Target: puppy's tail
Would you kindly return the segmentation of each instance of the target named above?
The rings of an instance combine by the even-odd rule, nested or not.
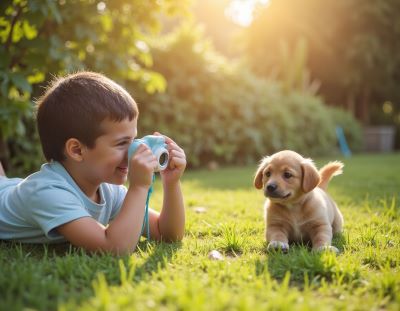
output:
[[[330,180],[333,176],[339,175],[343,172],[342,170],[344,166],[343,162],[337,161],[332,161],[334,162],[330,162],[324,166],[319,170],[319,173],[321,177],[321,180],[318,186],[318,187],[324,189],[322,190],[326,190]]]

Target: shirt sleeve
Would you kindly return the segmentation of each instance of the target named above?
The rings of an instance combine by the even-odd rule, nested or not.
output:
[[[32,195],[31,206],[31,216],[33,221],[42,229],[44,233],[50,240],[60,236],[54,229],[59,226],[82,217],[91,217],[91,216],[85,207],[84,203],[74,191],[61,185],[56,184],[49,187],[39,189]]]
[[[120,186],[114,185],[112,185],[112,190],[113,198],[112,202],[113,202],[112,210],[110,218],[110,220],[114,219],[119,212],[121,208],[125,198],[127,192],[127,188],[123,185],[118,185]]]

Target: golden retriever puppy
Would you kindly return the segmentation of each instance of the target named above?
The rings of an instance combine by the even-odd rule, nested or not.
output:
[[[338,161],[328,163],[318,171],[311,159],[306,159],[297,153],[289,150],[285,150],[264,158],[259,166],[254,179],[254,186],[258,189],[262,189],[266,198],[265,207],[266,231],[266,238],[268,243],[268,250],[275,249],[280,249],[284,252],[289,251],[289,242],[311,242],[313,250],[321,251],[327,249],[338,253],[338,248],[331,246],[332,234],[342,231],[343,217],[335,203],[325,191],[332,176],[342,173],[343,164]]]

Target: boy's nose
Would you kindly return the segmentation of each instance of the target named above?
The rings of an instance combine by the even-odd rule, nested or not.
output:
[[[128,166],[129,162],[128,156],[128,152],[126,152],[122,161],[122,163],[126,166]]]

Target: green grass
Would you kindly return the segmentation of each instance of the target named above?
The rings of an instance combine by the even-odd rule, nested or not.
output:
[[[22,245],[4,242],[0,243],[0,310],[20,310],[26,308],[45,310],[284,310],[400,310],[400,154],[385,155],[359,155],[343,160],[345,164],[344,174],[333,179],[329,189],[344,214],[345,226],[343,235],[336,236],[333,243],[342,251],[336,256],[330,253],[316,254],[303,245],[294,245],[287,254],[267,253],[264,232],[262,193],[251,186],[256,166],[220,169],[216,171],[188,171],[182,181],[187,209],[187,225],[186,236],[182,242],[173,244],[140,242],[140,249],[131,255],[118,258],[107,255],[88,255],[67,245],[47,246]],[[150,204],[157,206],[161,201],[161,190],[158,182]],[[226,258],[222,261],[209,260],[208,253],[212,250],[219,250]],[[316,159],[319,166],[331,159]],[[199,207],[205,208],[205,212],[196,212]]]

